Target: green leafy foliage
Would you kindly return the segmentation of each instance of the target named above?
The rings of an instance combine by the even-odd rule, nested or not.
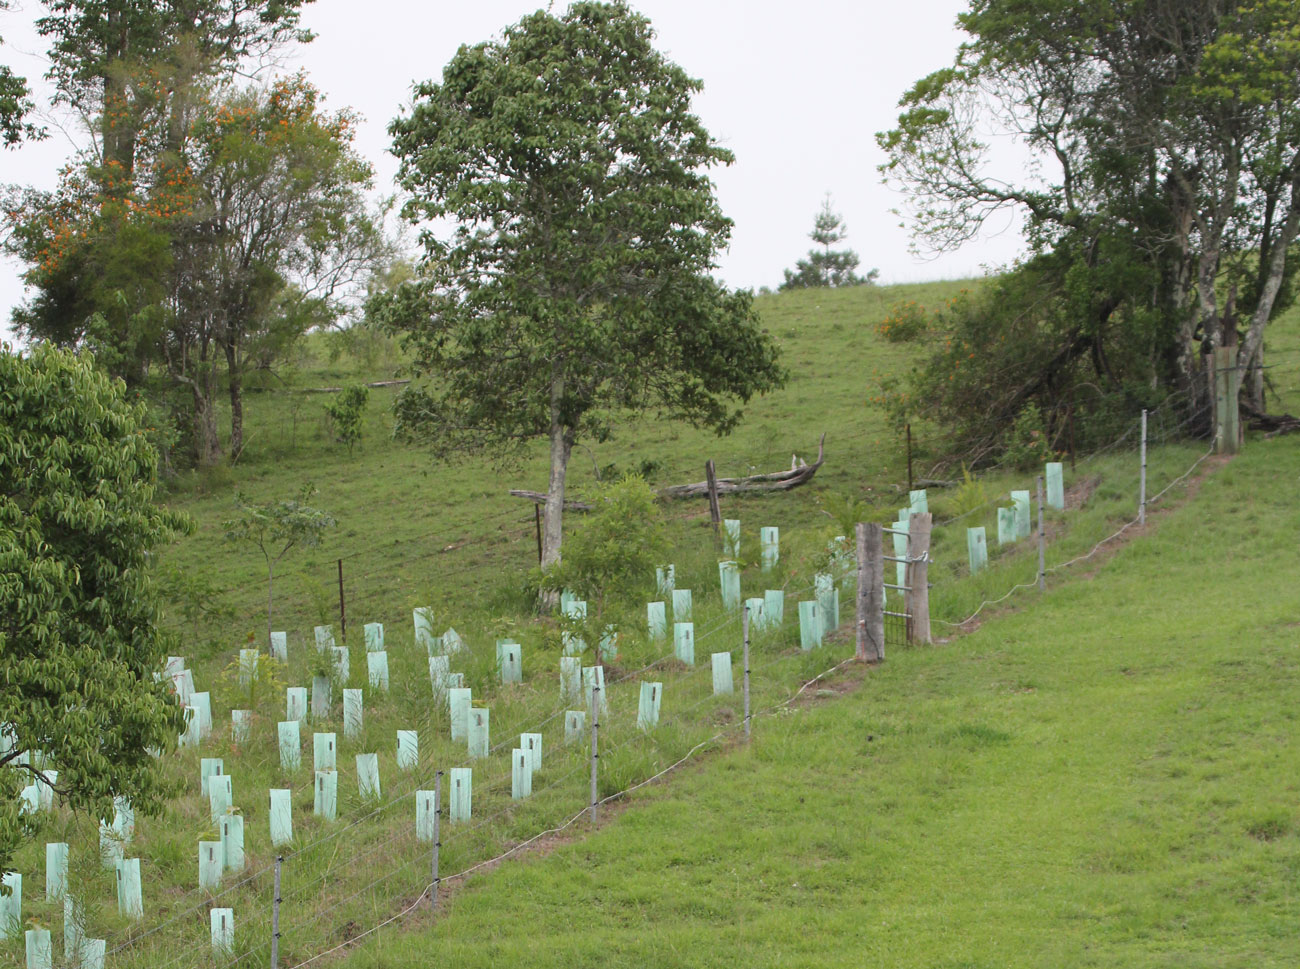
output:
[[[814,222],[814,228],[809,237],[823,248],[819,251],[815,249],[810,251],[806,259],[797,261],[795,271],[784,270],[785,281],[779,286],[780,290],[803,288],[836,287],[873,284],[880,273],[874,268],[863,277],[855,273],[861,259],[853,250],[832,250],[831,246],[847,238],[847,229],[840,216],[832,211],[828,194]]]
[[[38,345],[25,356],[0,351],[0,666],[5,682],[0,694],[0,723],[10,725],[12,747],[0,755],[0,869],[7,870],[14,847],[32,831],[33,818],[20,814],[18,792],[36,778],[38,761],[59,772],[55,789],[67,805],[95,816],[111,816],[114,796],[128,797],[145,814],[157,810],[171,791],[160,779],[147,748],[172,748],[184,724],[168,684],[154,680],[168,646],[158,627],[158,598],[147,564],[149,553],[189,525],[188,520],[159,510],[153,503],[157,459],[144,433],[144,409],[127,403],[122,385],[98,372],[89,358]],[[33,751],[32,766],[18,764],[23,751]]]
[[[323,532],[337,523],[332,516],[306,504],[316,493],[315,487],[309,483],[304,485],[297,498],[255,505],[242,494],[237,494],[235,501],[241,513],[239,518],[227,520],[224,524],[226,540],[233,542],[243,542],[253,545],[263,556],[267,569],[268,586],[267,607],[267,636],[268,650],[272,630],[274,574],[276,564],[292,549],[300,546],[313,547],[320,543]]]
[[[875,325],[876,334],[892,343],[902,343],[915,341],[927,333],[929,323],[927,309],[915,301],[906,301],[893,304],[885,317]]]
[[[343,389],[334,400],[325,406],[325,411],[330,421],[334,441],[346,445],[350,454],[353,448],[361,439],[363,418],[369,398],[369,389],[361,384],[354,384]]]
[[[732,228],[717,205],[707,170],[732,161],[689,109],[700,84],[655,49],[649,22],[622,3],[577,2],[560,17],[540,10],[505,30],[500,40],[462,47],[443,72],[442,82],[417,84],[413,110],[390,124],[403,188],[411,194],[403,214],[425,228],[419,278],[371,300],[371,315],[404,333],[417,373],[433,377],[403,394],[396,408],[398,434],[432,443],[440,455],[487,448],[500,460],[517,457],[529,440],[549,439],[552,461],[544,534],[544,562],[558,559],[564,482],[570,452],[578,440],[606,440],[629,411],[652,410],[724,433],[734,428],[748,399],[782,385],[775,344],[759,325],[750,293],[725,290],[710,274]],[[427,224],[443,218],[458,224],[446,239]]]
[[[664,562],[668,549],[666,525],[655,495],[644,479],[629,473],[614,483],[601,487],[594,498],[595,510],[583,518],[569,536],[562,562],[545,573],[542,587],[557,591],[567,588],[590,602],[589,615],[604,618],[607,603],[616,600],[636,602],[652,581],[656,567]]]

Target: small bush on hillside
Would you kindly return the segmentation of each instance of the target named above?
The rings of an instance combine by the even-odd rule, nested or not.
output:
[[[334,440],[338,443],[345,444],[351,454],[354,445],[361,440],[361,425],[369,394],[368,388],[360,384],[350,386],[341,391],[336,399],[325,407]]]
[[[923,336],[928,331],[929,323],[926,308],[914,301],[894,303],[887,315],[877,323],[875,328],[877,335],[893,343],[911,342]]]
[[[1010,466],[1020,470],[1033,470],[1054,459],[1055,455],[1049,445],[1042,415],[1037,405],[1031,402],[1023,408],[1007,434],[1004,453],[1006,461]]]

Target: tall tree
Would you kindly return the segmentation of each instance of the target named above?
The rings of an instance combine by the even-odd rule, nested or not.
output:
[[[832,210],[829,192],[814,220],[814,228],[808,237],[823,248],[810,251],[806,259],[798,260],[794,271],[784,270],[785,282],[778,288],[785,290],[800,288],[836,287],[872,284],[878,276],[878,270],[873,269],[863,277],[855,273],[860,261],[854,250],[832,250],[832,246],[847,239],[847,227],[840,216]]]
[[[544,568],[560,559],[566,472],[572,448],[580,438],[606,439],[627,410],[655,409],[722,433],[732,429],[749,397],[780,386],[784,378],[774,343],[759,327],[749,292],[730,292],[709,276],[732,228],[715,201],[707,169],[733,161],[690,111],[690,100],[701,84],[655,50],[650,22],[621,3],[577,2],[559,17],[541,11],[506,29],[500,40],[461,48],[443,72],[442,83],[419,83],[412,112],[390,124],[403,187],[412,195],[403,212],[424,226],[420,279],[373,302],[374,314],[405,331],[418,370],[441,379],[403,394],[397,406],[399,430],[431,442],[442,456],[468,447],[507,457],[535,438],[549,441],[550,458],[542,559]],[[448,218],[459,223],[447,240],[428,221]]]
[[[9,66],[0,63],[0,144],[6,147],[10,147],[18,143],[22,138],[36,133],[32,126],[24,120],[33,107],[27,82],[22,76],[15,74]],[[0,13],[10,9],[11,5],[7,0],[0,0]],[[0,38],[0,46],[4,39]]]
[[[976,0],[958,22],[970,37],[951,66],[922,79],[904,96],[897,128],[878,136],[890,159],[883,169],[908,192],[917,239],[929,248],[948,249],[971,239],[992,213],[1012,207],[1026,215],[1033,249],[1054,258],[1038,265],[1036,283],[1051,284],[1064,325],[1024,386],[1039,390],[1056,382],[1077,359],[1090,359],[1100,380],[1114,388],[1130,383],[1175,384],[1195,394],[1202,349],[1240,343],[1239,364],[1260,367],[1264,326],[1291,301],[1292,246],[1300,229],[1300,17],[1286,0],[1192,0],[1182,3],[1149,3],[1142,0]],[[1007,177],[988,159],[988,130],[1017,139],[1037,157],[1021,177]],[[1115,352],[1123,344],[1146,347],[1142,357],[1117,363]],[[1239,342],[1240,318],[1250,320]]]
[[[0,572],[0,664],[5,686],[0,692],[0,719],[9,734],[0,750],[0,870],[7,870],[13,850],[29,830],[32,819],[20,811],[19,789],[33,782],[49,783],[70,807],[101,817],[112,816],[114,796],[126,797],[145,813],[160,807],[169,790],[147,749],[172,747],[184,724],[169,685],[155,680],[167,649],[157,625],[158,601],[149,570],[148,554],[189,522],[153,506],[156,459],[144,433],[144,410],[126,403],[123,385],[104,376],[90,359],[39,345],[24,357],[0,349]]]
[[[243,381],[248,367],[269,365],[310,327],[334,322],[345,310],[353,288],[387,252],[378,221],[367,209],[363,190],[370,185],[370,168],[351,147],[355,120],[351,113],[323,111],[318,92],[300,76],[281,79],[266,90],[228,90],[202,102],[177,155],[159,160],[140,188],[106,190],[97,178],[93,161],[69,167],[55,192],[30,192],[15,208],[18,220],[11,245],[31,265],[25,278],[37,291],[32,301],[14,314],[24,334],[66,345],[91,344],[110,371],[137,382],[154,373],[189,396],[195,458],[210,464],[223,454],[216,421],[217,399],[224,386],[231,403],[230,451],[237,456],[243,446]]]

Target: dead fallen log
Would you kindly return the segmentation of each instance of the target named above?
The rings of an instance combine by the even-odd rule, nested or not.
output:
[[[824,462],[824,434],[820,438],[817,460],[812,464],[801,464],[787,471],[736,478],[720,478],[716,480],[718,494],[739,494],[787,491],[805,484],[811,480]],[[658,490],[657,494],[664,498],[681,498],[708,497],[708,481],[702,481],[689,484],[670,486]],[[546,503],[546,495],[539,492],[512,488],[508,494],[542,504]],[[564,510],[589,511],[594,507],[585,502],[565,500]]]
[[[382,388],[406,385],[411,382],[411,378],[398,379],[368,382],[363,385],[368,388]],[[305,393],[342,393],[343,387],[319,387],[317,388],[305,388],[300,392]]]
[[[1248,429],[1265,431],[1268,437],[1300,431],[1300,419],[1290,414],[1269,414],[1255,408],[1243,401],[1240,405],[1242,414],[1247,418],[1246,425]]]

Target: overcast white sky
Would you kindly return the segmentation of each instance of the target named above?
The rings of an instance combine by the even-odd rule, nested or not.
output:
[[[694,106],[711,134],[737,155],[735,165],[713,173],[722,210],[736,222],[731,247],[720,258],[720,277],[734,287],[776,286],[811,244],[806,236],[826,191],[849,227],[848,245],[860,253],[863,269],[878,268],[884,284],[973,275],[1014,258],[1023,243],[1010,217],[958,252],[924,260],[909,253],[908,236],[890,210],[901,202],[881,181],[875,167],[883,160],[872,136],[892,125],[899,95],[917,78],[948,63],[962,35],[953,27],[962,0],[914,0],[896,3],[826,0],[781,3],[763,0],[634,0],[633,6],[652,20],[660,49],[705,84]],[[437,76],[460,44],[484,41],[542,4],[537,0],[317,0],[305,9],[305,22],[318,38],[285,57],[285,70],[305,69],[333,108],[348,106],[363,114],[357,148],[377,166],[377,190],[390,193],[397,162],[387,152],[386,125],[408,99],[412,82]],[[45,69],[44,46],[30,26],[43,9],[37,0],[16,0],[12,10],[0,15],[1,59],[38,86]],[[15,150],[0,150],[0,182],[49,186],[79,134],[72,132]],[[0,325],[6,334],[10,309],[24,297],[17,264],[0,262]]]

